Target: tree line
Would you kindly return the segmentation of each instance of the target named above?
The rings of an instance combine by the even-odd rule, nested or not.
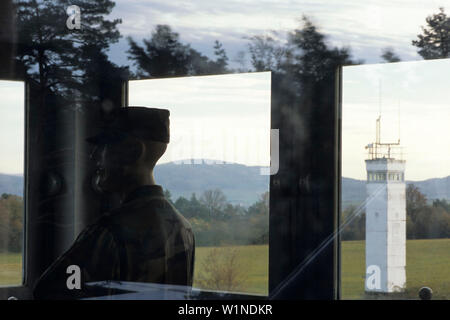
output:
[[[165,190],[165,195],[169,202],[190,222],[195,235],[196,245],[201,246],[268,244],[269,236],[269,192],[262,194],[257,201],[248,207],[230,204],[221,189],[205,190],[199,197],[194,192],[189,199],[181,196],[174,201],[169,190]],[[414,184],[408,184],[406,191],[406,229],[407,239],[425,239],[450,238],[450,202],[445,199],[428,200]],[[13,252],[18,252],[22,251],[23,231],[23,199],[17,195],[3,194],[0,198],[0,251]],[[365,240],[365,212],[356,215],[356,206],[349,206],[342,214],[342,221],[353,220],[341,230],[341,240]]]
[[[22,197],[8,194],[2,194],[0,198],[0,252],[21,252],[22,250],[24,219],[23,202]]]
[[[179,197],[176,201],[172,200],[170,191],[165,190],[165,196],[191,224],[195,235],[196,245],[201,246],[268,244],[269,228],[269,192],[262,194],[256,202],[247,208],[239,205],[233,205],[228,202],[223,192],[219,189],[204,191],[198,198],[194,192],[190,198]],[[24,214],[22,197],[8,194],[3,194],[0,199],[0,252],[21,252],[23,237],[23,222]]]
[[[450,202],[445,199],[437,199],[429,201],[424,194],[420,192],[419,188],[412,184],[408,184],[406,188],[406,235],[407,239],[425,239],[450,238]],[[361,212],[358,216],[355,206],[349,206],[342,214],[342,221],[353,218],[349,224],[343,228],[341,234],[342,240],[365,240],[365,212]]]
[[[237,245],[260,244],[268,244],[269,234],[269,192],[262,194],[257,201],[247,208],[240,205],[234,205],[228,202],[223,192],[218,189],[204,191],[198,198],[194,192],[189,199],[181,196],[176,201],[172,201],[170,192],[166,190],[166,196],[175,207],[190,223],[193,229],[196,241],[196,245],[201,246]]]
[[[270,71],[293,75],[304,80],[317,77],[326,78],[329,72],[334,72],[336,65],[361,64],[365,61],[351,59],[351,47],[330,47],[324,34],[320,33],[308,16],[302,16],[302,26],[287,33],[287,41],[280,41],[278,33],[273,31],[267,35],[244,36],[248,41],[247,48],[240,51],[234,60],[241,66],[234,69],[229,66],[229,59],[222,43],[216,39],[214,46],[215,59],[210,59],[194,49],[180,41],[179,34],[175,32],[167,25],[157,25],[149,38],[143,40],[142,47],[131,37],[127,37],[129,44],[128,57],[138,69],[134,76],[138,78],[145,78],[226,73],[237,72]],[[426,25],[421,27],[423,32],[410,42],[416,47],[419,55],[424,59],[450,58],[450,18],[445,14],[445,9],[441,7],[439,13],[431,15],[426,18]],[[380,58],[385,62],[400,62],[401,58],[392,47],[384,47],[381,52]],[[251,68],[246,67],[245,59],[250,60]]]

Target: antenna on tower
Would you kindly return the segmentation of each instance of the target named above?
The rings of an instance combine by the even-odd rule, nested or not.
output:
[[[398,99],[398,143],[400,143],[401,132],[400,127],[401,129],[400,113],[400,99]]]
[[[376,121],[376,133],[375,152],[375,156],[377,159],[378,147],[380,145],[381,139],[381,110],[382,104],[381,99],[381,79],[379,79],[378,86],[378,97],[379,111],[379,115]]]
[[[364,148],[369,149],[369,159],[373,160],[382,158],[393,159],[391,152],[392,149],[397,147],[400,148],[400,98],[398,101],[398,114],[399,112],[398,120],[399,124],[398,125],[399,134],[397,142],[381,142],[381,109],[382,105],[381,100],[381,79],[379,79],[379,115],[376,121],[376,138],[374,143],[369,144]]]
[[[381,117],[381,112],[382,102],[381,87],[381,79],[379,79],[378,90],[379,88],[378,96],[379,94],[378,98],[379,108],[379,117]]]

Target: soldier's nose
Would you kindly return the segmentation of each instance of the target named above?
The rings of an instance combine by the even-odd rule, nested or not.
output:
[[[95,161],[95,163],[97,166],[101,164],[102,153],[104,149],[104,147],[102,146],[96,146],[93,150],[90,155],[90,159],[91,161]]]

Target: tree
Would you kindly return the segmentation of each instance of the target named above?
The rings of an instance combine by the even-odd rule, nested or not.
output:
[[[199,201],[194,192],[189,200],[181,196],[174,202],[174,206],[179,210],[181,214],[187,218],[193,218],[204,219],[209,220],[210,216],[208,209]]]
[[[450,205],[445,199],[437,199],[433,201],[432,205],[428,205],[426,196],[421,193],[417,187],[412,184],[408,184],[406,191],[407,228],[407,239],[421,239],[444,238],[450,237]]]
[[[138,69],[138,76],[145,77],[157,77],[183,75],[188,75],[189,46],[182,44],[179,39],[179,34],[175,32],[167,25],[157,25],[155,30],[151,34],[151,39],[143,39],[144,47],[139,46],[131,37],[127,37],[130,47],[128,51],[130,60],[133,60]]]
[[[432,206],[436,208],[443,208],[445,211],[450,213],[450,203],[445,199],[435,199],[437,200],[433,200]]]
[[[214,48],[217,60],[213,61],[199,52],[191,48],[189,44],[183,44],[180,40],[179,34],[173,31],[169,25],[157,25],[150,38],[143,40],[143,46],[141,46],[134,40],[128,36],[129,47],[128,54],[128,58],[133,61],[137,69],[137,76],[143,78],[153,78],[173,76],[182,76],[206,74],[221,73],[225,72],[227,64],[228,58],[222,44],[216,40]]]
[[[115,2],[108,0],[78,0],[74,1],[70,0],[59,0],[65,9],[71,5],[77,5],[82,9],[81,29],[70,33],[71,40],[75,43],[76,53],[73,77],[78,78],[76,91],[82,101],[93,102],[99,103],[107,99],[112,99],[120,102],[122,81],[128,78],[128,67],[120,67],[110,61],[108,57],[107,52],[111,44],[118,42],[121,36],[117,26],[123,21],[119,19],[108,20],[104,18],[110,14],[115,6]],[[78,76],[77,70],[81,71]]]
[[[228,61],[229,60],[225,50],[222,43],[217,40],[215,40],[214,47],[214,54],[216,58],[215,62],[211,63],[213,64],[213,69],[211,73],[224,73],[228,71],[227,69]]]
[[[408,184],[406,190],[406,200],[407,228],[407,239],[414,239],[421,238],[426,233],[423,224],[429,224],[426,220],[428,218],[427,201],[426,196],[420,192],[419,188],[412,184]]]
[[[231,220],[237,217],[238,213],[238,206],[233,206],[232,204],[228,203],[227,203],[224,208],[223,211],[223,217],[227,220]]]
[[[382,50],[382,54],[381,56],[384,61],[389,63],[402,61],[401,60],[400,57],[396,54],[392,48],[386,48]]]
[[[259,215],[268,216],[269,212],[269,192],[264,192],[266,193],[261,194],[258,201],[256,202],[248,208],[248,215]]]
[[[351,205],[343,211],[342,216],[342,223],[349,222],[342,228],[341,235],[341,240],[365,240],[365,212],[356,213],[356,206]]]
[[[83,100],[93,101],[100,100],[107,92],[105,81],[112,81],[99,78],[99,74],[106,74],[110,78],[125,69],[119,68],[109,61],[106,53],[110,44],[118,41],[120,34],[117,28],[117,24],[121,23],[121,19],[108,20],[104,17],[111,13],[115,3],[109,0],[58,0],[54,1],[46,0],[22,0],[17,2],[18,47],[16,60],[19,66],[23,69],[27,76],[37,82],[40,88],[41,104],[45,105],[45,98],[48,92],[52,92],[61,96],[65,96],[67,101],[73,101],[76,96]],[[66,26],[66,8],[72,5],[77,5],[82,9],[81,30],[68,30]]]
[[[236,71],[236,72],[240,73],[249,72],[252,70],[249,70],[247,66],[246,56],[246,52],[245,50],[241,50],[237,52],[233,61],[239,65],[239,66]]]
[[[204,219],[209,219],[210,217],[208,210],[202,203],[202,202],[198,200],[196,194],[194,193],[193,192],[189,201],[189,208],[191,216],[193,216],[198,217]]]
[[[356,64],[351,59],[350,48],[331,48],[327,45],[325,36],[317,30],[317,27],[305,16],[302,17],[303,25],[301,29],[296,29],[290,33],[288,42],[290,55],[292,55],[292,63],[289,67],[300,82],[304,84],[308,82],[312,84],[317,83],[323,80],[329,80],[334,78],[337,67],[344,65]]]
[[[248,47],[250,55],[251,63],[255,71],[281,71],[285,59],[287,54],[286,49],[283,45],[276,41],[274,37],[269,35],[255,35],[257,36],[250,37]]]
[[[441,206],[431,206],[431,215],[426,234],[424,238],[450,238],[450,212],[446,211],[445,207]]]
[[[226,203],[226,198],[223,192],[219,189],[215,189],[213,190],[206,190],[202,195],[200,199],[200,202],[207,208],[210,215],[211,216],[220,216],[222,211],[225,207]]]
[[[164,197],[172,204],[173,204],[171,192],[167,189],[165,189],[164,192]]]
[[[174,205],[176,209],[182,213],[185,217],[189,218],[191,217],[189,208],[190,204],[190,201],[184,197],[180,197],[175,201]]]
[[[23,230],[23,201],[21,197],[14,195],[6,194],[2,194],[0,201],[0,251],[13,252],[19,252],[22,250]]]
[[[259,200],[254,203],[248,210],[240,205],[235,205],[228,203],[222,191],[217,189],[213,190],[208,190],[202,194],[199,201],[194,192],[189,200],[183,197],[179,197],[175,202],[174,205],[191,223],[196,239],[196,244],[202,246],[240,245],[257,244],[267,244],[269,237],[269,193],[267,192],[261,195]]]
[[[244,268],[239,258],[238,252],[236,248],[226,247],[220,248],[212,248],[206,256],[202,264],[202,268],[197,281],[202,288],[225,291],[236,291],[244,287],[248,278],[245,272],[246,268]]]
[[[413,184],[408,184],[406,190],[406,207],[407,215],[414,221],[415,221],[417,214],[427,206],[427,199],[425,195],[421,193],[418,187],[417,187]]]
[[[16,4],[17,10],[18,41],[17,56],[18,64],[22,66],[27,75],[38,83],[42,94],[48,90],[55,91],[61,91],[70,79],[75,59],[76,52],[74,44],[66,29],[66,16],[60,12],[65,9],[57,2],[45,0],[41,1],[35,0],[20,1]]]
[[[439,10],[440,12],[427,17],[426,20],[427,25],[424,28],[422,25],[422,33],[417,36],[419,40],[413,40],[412,44],[418,48],[418,53],[425,59],[433,59],[446,58],[450,57],[450,18],[446,14],[444,8],[440,7]]]

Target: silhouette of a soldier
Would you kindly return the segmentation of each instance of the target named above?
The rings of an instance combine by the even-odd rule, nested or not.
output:
[[[169,141],[169,110],[138,107],[120,108],[114,120],[102,133],[87,140],[98,147],[93,154],[97,167],[94,184],[101,192],[118,194],[121,199],[121,206],[107,213],[80,234],[74,244],[49,267],[38,281],[34,291],[35,299],[65,299],[89,297],[93,295],[92,290],[84,283],[108,280],[115,280],[191,286],[193,279],[193,269],[195,246],[193,233],[189,223],[170,203],[164,196],[162,187],[154,183],[153,168],[166,149]],[[72,265],[78,266],[81,274],[81,288],[68,288],[69,275],[66,269]]]

